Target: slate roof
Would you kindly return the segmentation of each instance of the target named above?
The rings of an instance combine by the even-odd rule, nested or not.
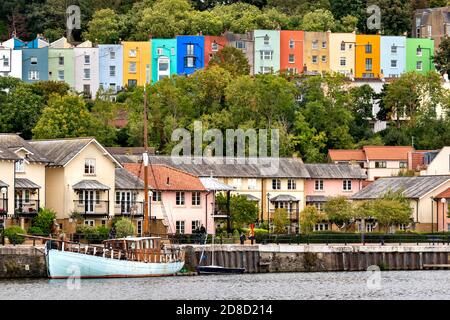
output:
[[[335,164],[304,164],[309,173],[311,179],[367,179],[367,176],[359,165]]]
[[[49,161],[48,159],[28,142],[21,138],[19,135],[15,134],[2,133],[0,136],[0,146],[5,153],[3,154],[10,154],[6,157],[11,157],[11,154],[6,152],[5,149],[15,154],[14,152],[22,148],[26,149],[29,153],[26,160],[30,162],[35,162],[48,163]]]
[[[446,182],[450,181],[450,176],[441,175],[443,176],[427,176],[405,177],[396,177],[380,178],[375,181],[351,197],[351,199],[357,200],[374,199],[380,198],[389,191],[397,192],[395,191],[401,191],[406,198],[411,199],[419,199],[421,198],[439,186]]]
[[[199,177],[220,177],[243,178],[260,178],[267,177],[290,178],[309,178],[309,174],[302,160],[298,158],[230,158],[208,157],[182,157],[160,156],[150,156],[149,160],[151,164],[161,164],[187,172]],[[128,156],[119,158],[119,162],[126,163],[130,161],[135,164],[139,159]]]
[[[215,178],[207,177],[201,177],[199,178],[206,190],[213,191],[231,191],[235,190],[235,188],[226,184],[222,183],[216,179]]]
[[[306,196],[306,201],[307,203],[316,202],[327,202],[328,198],[328,197],[320,195],[316,196]]]
[[[118,190],[143,190],[144,188],[144,184],[142,180],[137,176],[131,173],[125,169],[123,168],[116,168],[115,173],[115,189]]]
[[[71,187],[75,190],[109,190],[110,188],[96,180],[82,180]]]
[[[26,178],[16,178],[15,181],[15,187],[21,189],[40,189],[41,187],[32,181]]]
[[[20,159],[15,153],[8,149],[4,147],[0,146],[0,160],[18,160]]]
[[[300,200],[295,197],[290,195],[281,194],[271,198],[270,201],[275,202],[287,202],[291,201],[295,202]]]

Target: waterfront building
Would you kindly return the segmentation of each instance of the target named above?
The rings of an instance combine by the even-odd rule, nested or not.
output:
[[[164,78],[169,77],[177,73],[177,39],[151,39],[152,55],[152,82],[156,82]]]
[[[0,76],[9,76],[21,79],[22,77],[22,50],[14,50],[13,48],[7,47],[5,43],[0,44]]]
[[[143,86],[151,82],[151,45],[150,41],[122,41],[123,49],[123,85],[128,87],[139,86]]]
[[[205,64],[205,47],[204,49],[205,41],[204,36],[199,35],[195,36],[188,35],[176,36],[177,44],[177,73],[180,74],[189,75],[195,72],[196,70],[204,68]]]
[[[351,33],[328,33],[329,53],[329,67],[330,71],[342,74],[350,78],[353,78],[355,74],[355,59],[356,37],[356,32]]]
[[[408,153],[413,151],[415,149],[410,146],[365,146],[361,149],[351,150],[336,150],[330,149],[328,153],[328,157],[331,162],[339,164],[350,164],[354,163],[359,165],[364,169],[369,181],[373,181],[383,177],[388,177],[396,175],[401,171],[404,171],[408,169]]]
[[[380,64],[382,77],[387,78],[396,78],[405,72],[406,68],[406,37],[402,36],[381,36],[380,40],[381,52]]]
[[[227,41],[226,37],[222,36],[204,36],[205,42],[204,51],[205,55],[204,58],[205,66],[204,64],[205,69],[208,66],[209,62],[214,56],[220,50],[227,45]]]
[[[408,38],[406,41],[407,54],[406,55],[406,72],[415,71],[424,74],[431,70],[435,70],[435,66],[433,60],[434,40],[429,39]]]
[[[58,222],[62,230],[67,233],[74,233],[77,219],[87,226],[108,226],[115,211],[115,167],[122,167],[105,148],[93,138],[75,138],[73,139],[35,140],[27,142],[36,151],[50,161],[45,168],[45,182],[42,186],[48,196],[46,200],[46,206],[56,212]]]
[[[5,151],[0,156],[1,162],[0,179],[3,185],[0,189],[6,188],[7,215],[10,219],[7,220],[7,225],[11,225],[13,220],[17,223],[24,229],[30,228],[32,218],[36,216],[40,208],[46,207],[46,192],[45,188],[46,184],[46,166],[50,161],[28,142],[24,140],[18,135],[5,133],[0,135],[0,150]],[[0,198],[5,198],[3,192],[0,192]]]
[[[253,31],[250,31],[244,34],[237,34],[230,32],[225,32],[224,35],[227,41],[227,45],[238,49],[242,51],[245,56],[246,57],[250,67],[250,75],[253,75],[255,73],[254,68],[254,48]]]
[[[253,38],[254,40],[254,70],[255,74],[279,73],[280,69],[280,30],[254,30]]]
[[[304,45],[304,70],[306,74],[313,75],[322,74],[330,70],[329,65],[329,51],[328,34],[331,32],[305,32],[304,35],[305,40]]]
[[[381,78],[380,55],[380,35],[356,35],[355,72],[355,78]]]
[[[304,31],[299,31],[281,30],[280,33],[280,70],[287,72],[290,74],[299,74],[303,72],[304,61],[303,60],[304,35]]]
[[[93,46],[90,41],[85,41],[74,48],[75,82],[75,90],[80,93],[81,93],[87,98],[95,98],[96,95],[99,88],[99,49]]]
[[[22,53],[22,80],[25,82],[31,83],[39,81],[43,81],[48,80],[49,71],[48,66],[48,57],[49,49],[48,47],[38,48],[27,48],[25,47],[21,49]]]
[[[123,54],[122,45],[99,45],[99,76],[100,86],[105,92],[109,92],[114,94],[121,90],[123,86]]]
[[[17,154],[10,150],[5,146],[0,145],[0,218],[5,220],[9,217],[14,217],[14,196],[15,192],[14,188],[15,174],[15,165],[16,161],[20,161],[21,159]]]
[[[66,38],[63,37],[50,44],[49,51],[48,61],[49,69],[49,80],[56,81],[61,81],[66,83],[71,87],[69,88],[75,89],[75,68],[74,64],[75,60],[73,47],[68,43]]]
[[[411,219],[412,223],[409,225],[398,225],[396,229],[405,230],[409,228],[416,231],[422,232],[449,231],[448,226],[450,220],[446,215],[449,206],[440,199],[447,199],[450,186],[450,175],[441,175],[439,176],[396,177],[390,177],[380,178],[350,198],[355,201],[368,201],[378,199],[382,197],[389,192],[400,192],[410,201],[411,211]],[[380,231],[376,226],[376,221],[368,220],[366,223],[366,231]]]
[[[442,38],[450,35],[450,8],[448,5],[447,7],[431,8],[419,9],[415,11],[414,18],[412,26],[412,38],[419,38],[430,39],[434,41],[434,46],[433,48],[436,52],[439,47]]]

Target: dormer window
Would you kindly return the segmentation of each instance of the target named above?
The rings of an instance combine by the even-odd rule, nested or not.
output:
[[[93,175],[95,174],[95,170],[96,160],[94,159],[85,159],[84,173],[86,174]]]
[[[25,160],[23,159],[21,159],[15,162],[15,171],[21,173],[25,172]]]

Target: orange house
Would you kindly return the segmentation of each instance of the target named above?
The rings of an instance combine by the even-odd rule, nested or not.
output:
[[[356,35],[356,42],[355,65],[355,78],[381,78],[380,55],[380,35]]]
[[[210,61],[216,53],[226,46],[227,42],[227,39],[223,36],[204,36],[205,42],[205,47],[204,53],[205,51],[204,63],[205,67],[207,67]]]
[[[303,67],[304,63],[303,58],[304,36],[304,31],[299,31],[282,30],[280,33],[280,70],[287,71],[292,74],[301,73],[303,72]]]

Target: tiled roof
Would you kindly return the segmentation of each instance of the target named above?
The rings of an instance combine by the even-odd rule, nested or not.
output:
[[[158,165],[154,164],[148,167],[148,177],[149,185],[152,189],[164,191],[206,191],[206,190],[199,178],[187,172],[164,165]],[[138,164],[124,164],[124,168],[133,174],[139,177],[144,180],[144,169],[142,163]]]
[[[366,160],[365,155],[363,150],[336,150],[330,149],[329,152],[329,156],[332,161],[364,161]]]
[[[435,197],[435,198],[440,199],[444,198],[445,199],[450,199],[450,188],[447,188],[447,189]]]
[[[30,162],[39,162],[46,163],[50,161],[27,141],[26,141],[19,136],[20,135],[12,134],[5,133],[0,135],[0,147],[4,150],[8,150],[13,153],[18,150],[22,148],[28,151],[29,153],[26,160]],[[8,157],[11,156],[10,152]]]
[[[310,178],[317,179],[368,179],[362,168],[358,165],[336,164],[304,164],[309,173]]]
[[[369,160],[399,160],[408,161],[408,152],[414,151],[414,148],[410,146],[364,146],[363,149],[366,155]]]
[[[144,184],[143,182],[138,176],[131,173],[125,169],[123,168],[116,168],[115,175],[115,189],[118,190],[143,190],[144,188]]]
[[[381,197],[390,191],[394,192],[401,191],[406,198],[411,199],[419,199],[421,198],[439,186],[446,182],[450,181],[450,176],[417,176],[415,177],[396,177],[380,178],[351,197],[353,199],[357,200],[376,199]]]

